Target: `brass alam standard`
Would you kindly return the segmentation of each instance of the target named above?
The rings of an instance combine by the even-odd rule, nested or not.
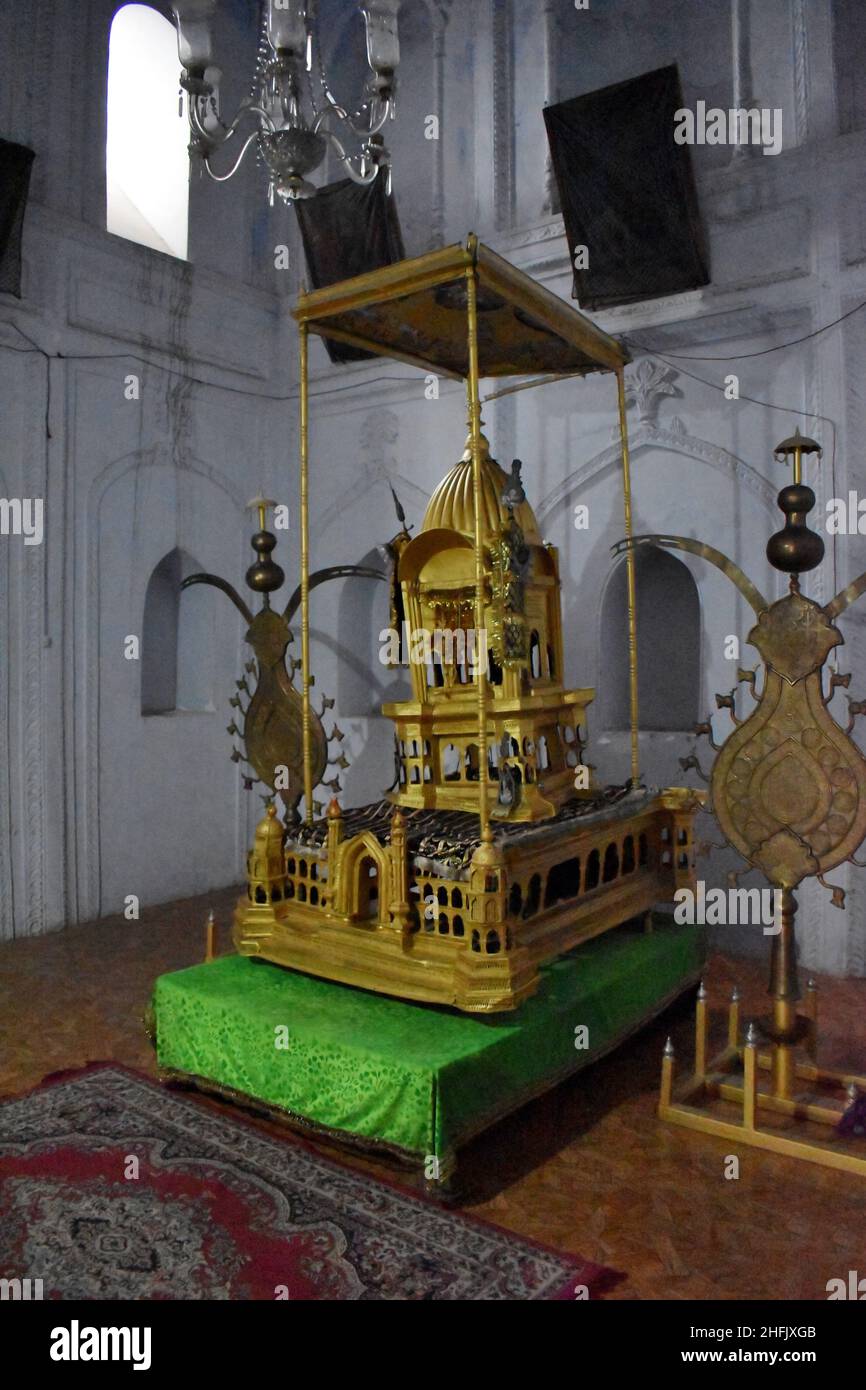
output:
[[[633,553],[627,552],[632,774],[624,788],[574,787],[583,756],[585,712],[593,690],[565,690],[558,555],[543,542],[515,463],[510,476],[491,458],[480,426],[479,377],[545,372],[560,376],[612,371],[617,378],[627,536],[632,535],[622,347],[572,308],[471,238],[467,242],[301,296],[295,311],[300,333],[301,762],[294,805],[303,788],[305,818],[282,824],[272,803],[257,829],[248,864],[248,891],[236,910],[234,938],[238,951],[356,986],[473,1011],[512,1009],[537,988],[539,966],[577,943],[637,916],[693,881],[693,816],[702,798],[690,789],[646,790],[639,775]],[[412,699],[383,708],[396,725],[396,787],[386,800],[344,812],[335,796],[321,819],[313,796],[322,771],[321,725],[310,701],[308,445],[308,335],[310,331],[466,381],[470,429],[465,452],[433,494],[417,537],[404,530],[392,543],[397,591],[408,630],[430,634],[426,659],[411,661]],[[279,670],[257,712],[256,728],[280,722],[282,707],[298,695],[282,662],[290,635],[260,614],[252,621],[248,641],[274,631],[268,658]],[[253,543],[266,552],[264,525]]]
[[[703,988],[697,1001],[695,1070],[674,1090],[674,1050],[668,1041],[663,1062],[660,1115],[669,1121],[724,1138],[866,1175],[866,1156],[847,1141],[866,1128],[866,1077],[831,1070],[817,1065],[817,995],[810,983],[805,1014],[798,1013],[799,988],[795,939],[796,887],[810,875],[832,891],[835,906],[844,906],[844,893],[825,881],[825,875],[847,860],[851,862],[866,833],[866,760],[850,737],[856,717],[866,706],[850,698],[847,728],[839,726],[827,708],[837,686],[847,686],[848,678],[832,672],[825,688],[825,662],[843,638],[834,620],[866,590],[864,573],[823,606],[802,594],[798,575],[815,568],[823,560],[824,541],[806,525],[816,495],[802,481],[802,458],[821,450],[798,432],[776,448],[777,458],[793,461],[793,481],[778,493],[786,525],[767,542],[767,558],[775,568],[790,575],[788,594],[771,604],[729,558],[705,544],[687,538],[659,535],[634,538],[632,544],[649,543],[690,551],[721,568],[748,601],[758,620],[747,637],[764,661],[763,681],[756,692],[756,671],[741,672],[758,704],[745,720],[738,717],[733,697],[716,697],[720,707],[728,707],[737,727],[718,752],[710,779],[711,807],[728,842],[779,891],[778,933],[773,937],[770,978],[771,1014],[741,1036],[737,996],[730,1005],[727,1045],[719,1056],[708,1060],[708,1010]],[[731,1117],[727,1101],[741,1108],[741,1118]],[[709,721],[695,730],[713,739]],[[825,1127],[820,1139],[815,1137],[815,1125]],[[759,1049],[759,1034],[770,1046]]]

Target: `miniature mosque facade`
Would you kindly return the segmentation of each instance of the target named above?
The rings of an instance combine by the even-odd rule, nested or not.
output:
[[[407,629],[432,633],[425,661],[409,660],[413,697],[382,707],[395,726],[398,770],[395,789],[378,803],[344,811],[334,798],[324,818],[286,828],[270,804],[248,857],[248,890],[236,909],[234,937],[238,952],[359,987],[472,1012],[513,1009],[538,988],[540,966],[589,938],[643,915],[694,881],[693,820],[701,798],[693,789],[594,788],[582,761],[585,714],[593,689],[564,690],[560,584],[556,550],[542,542],[537,522],[516,475],[510,478],[493,459],[481,435],[484,627],[475,634],[474,499],[471,448],[436,488],[417,536],[396,546],[396,579]],[[488,790],[492,837],[483,841],[479,832],[479,754],[475,675],[484,660],[488,692]]]
[[[476,701],[472,664],[487,663],[490,791],[492,816],[521,822],[550,818],[574,794],[575,770],[580,763],[582,720],[594,693],[591,689],[564,691],[560,682],[563,660],[557,555],[553,546],[543,546],[534,514],[525,499],[507,507],[508,478],[493,459],[481,435],[482,528],[487,586],[483,628],[475,632],[474,507],[471,444],[431,497],[420,532],[400,553],[398,575],[409,632],[433,633],[427,662],[410,660],[413,700],[384,706],[383,713],[395,722],[401,786],[395,799],[404,807],[477,811],[479,794]],[[506,798],[502,773],[508,768],[510,794]]]

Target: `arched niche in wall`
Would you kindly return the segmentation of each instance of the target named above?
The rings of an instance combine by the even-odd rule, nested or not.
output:
[[[214,615],[213,592],[203,585],[181,591],[181,581],[191,573],[201,572],[201,566],[182,550],[175,548],[161,559],[152,572],[146,588],[141,642],[141,716],[182,712],[209,712],[213,710],[213,663]]]
[[[637,640],[640,728],[651,731],[688,731],[699,719],[701,680],[701,611],[697,586],[687,566],[675,556],[655,546],[643,546],[636,550]],[[624,559],[617,564],[606,585],[602,603],[599,636],[597,707],[602,728],[609,730],[628,729],[630,722],[627,607],[627,567]]]
[[[184,260],[188,258],[189,163],[187,122],[178,117],[178,75],[177,38],[174,25],[151,5],[133,3],[119,7],[111,24],[106,95],[106,226],[109,232]]]

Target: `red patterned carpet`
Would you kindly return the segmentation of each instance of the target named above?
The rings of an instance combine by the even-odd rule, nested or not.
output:
[[[615,1271],[534,1244],[494,1226],[443,1209],[401,1189],[334,1162],[293,1140],[282,1141],[115,1065],[103,1065],[53,1079],[36,1090],[0,1104],[0,1278],[42,1279],[46,1299],[534,1300],[575,1299],[582,1285],[595,1298],[619,1279]]]

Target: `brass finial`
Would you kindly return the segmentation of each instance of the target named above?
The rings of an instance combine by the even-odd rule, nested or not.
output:
[[[482,463],[491,458],[489,442],[484,432],[484,421],[479,417],[479,456]],[[461,462],[468,463],[472,461],[472,446],[473,436],[470,427],[470,431],[467,435],[465,446]]]
[[[806,525],[806,517],[815,505],[815,494],[811,488],[802,483],[802,455],[816,452],[821,455],[821,448],[814,440],[801,436],[798,429],[794,435],[777,446],[774,456],[780,460],[793,456],[793,482],[780,489],[777,501],[786,518],[784,527],[769,539],[766,549],[767,558],[774,567],[792,575],[811,570],[821,563],[825,549],[823,539]]]
[[[278,820],[276,803],[271,799],[266,805],[265,814],[259,822],[255,832],[255,842],[262,852],[266,852],[269,845],[281,843],[285,833],[285,827],[282,822]]]
[[[789,457],[793,457],[793,480],[795,484],[800,484],[802,475],[802,456],[817,453],[819,460],[822,456],[822,448],[814,439],[801,435],[798,426],[793,435],[780,443],[774,451],[774,458],[779,462],[787,461]]]
[[[264,594],[264,606],[269,606],[268,595],[283,585],[285,574],[281,567],[269,557],[277,543],[276,536],[266,528],[267,509],[278,505],[272,500],[259,495],[247,504],[248,509],[258,511],[259,530],[251,537],[251,544],[257,555],[257,560],[246,572],[246,583],[252,590]]]

